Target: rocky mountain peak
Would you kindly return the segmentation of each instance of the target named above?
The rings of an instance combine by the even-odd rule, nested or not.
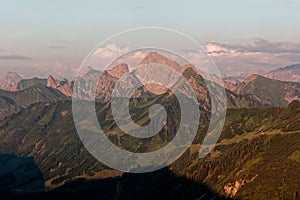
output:
[[[57,89],[65,95],[71,97],[72,95],[72,88],[73,84],[72,82],[68,82],[68,80],[66,79],[62,80],[56,79],[52,76],[50,74],[47,79],[47,87],[51,87]]]
[[[126,63],[123,63],[119,64],[111,69],[107,70],[108,74],[110,74],[110,75],[119,79],[120,78],[126,73],[129,72],[129,69],[127,64]]]
[[[14,72],[7,72],[5,75],[5,77],[9,78],[18,79],[16,80],[21,80],[22,78],[18,73]]]
[[[16,90],[17,85],[22,79],[22,78],[18,73],[14,72],[7,72],[6,74],[0,77],[0,88],[6,90],[11,90],[9,91]]]
[[[54,78],[53,76],[49,75],[47,79],[47,87],[51,87],[55,88],[59,86],[60,82],[60,81]]]
[[[153,52],[149,52],[146,56],[139,64],[139,66],[142,65],[151,63],[155,63],[165,65],[174,68],[174,69],[179,71],[181,70],[181,66],[177,63],[175,61],[171,60],[168,58],[158,53],[159,52],[151,51]]]

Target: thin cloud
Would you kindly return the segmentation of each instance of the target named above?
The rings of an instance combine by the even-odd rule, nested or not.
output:
[[[142,5],[141,5],[134,5],[133,8],[136,9],[145,9],[149,7]]]
[[[13,53],[7,51],[2,49],[0,49],[0,59],[5,60],[25,60],[32,59],[26,56]]]
[[[25,56],[15,55],[9,55],[7,56],[0,56],[0,59],[5,60],[27,60],[32,58],[30,58]]]
[[[237,71],[241,72],[244,71],[256,69],[271,70],[278,67],[289,65],[297,63],[300,63],[300,41],[272,41],[266,40],[262,38],[255,38],[249,42],[243,43],[225,43],[211,42],[206,45],[206,49],[208,53],[215,61],[224,73],[231,74]]]
[[[153,5],[139,4],[135,5],[134,6],[133,4],[132,9],[137,10],[141,10],[152,9],[155,7]]]
[[[285,41],[275,42],[266,40],[262,38],[255,38],[250,42],[242,44],[226,43],[222,43],[212,42],[211,44],[218,46],[220,48],[230,49],[233,50],[237,52],[255,52],[270,53],[274,54],[283,53],[293,53],[297,54],[300,53],[300,42],[294,41]]]
[[[115,44],[109,44],[102,48],[97,48],[93,54],[93,57],[96,57],[102,59],[108,59],[117,58],[117,57],[129,52],[130,50],[130,48],[129,47],[123,48],[123,49],[119,47]]]
[[[50,49],[63,49],[67,48],[67,46],[59,45],[55,45],[53,46],[49,46]]]
[[[295,2],[292,0],[285,0],[285,3],[289,4],[293,4]]]

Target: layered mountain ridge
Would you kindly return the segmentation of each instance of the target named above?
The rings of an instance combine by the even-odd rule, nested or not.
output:
[[[155,197],[199,199],[205,197],[209,198],[266,199],[291,199],[298,195],[300,167],[299,133],[300,105],[300,83],[281,81],[255,74],[235,83],[235,89],[225,89],[227,100],[227,113],[223,129],[215,147],[205,158],[199,158],[199,151],[209,125],[211,113],[211,100],[208,86],[217,91],[223,89],[217,77],[211,76],[211,79],[199,75],[193,65],[181,66],[177,63],[156,52],[150,52],[135,69],[130,70],[127,64],[121,63],[110,69],[103,72],[89,68],[85,74],[71,81],[59,80],[52,76],[45,79],[34,78],[11,81],[16,91],[0,90],[0,154],[18,156],[16,163],[8,156],[0,157],[0,165],[6,169],[0,172],[0,180],[8,184],[0,184],[0,191],[16,194],[21,191],[42,192],[34,194],[44,196],[68,191],[72,194],[100,190],[99,197],[107,198],[134,199],[131,191]],[[169,83],[171,89],[180,86],[181,82],[177,82],[173,76],[152,72],[154,64],[165,65],[182,74],[192,87],[198,100],[198,108],[200,115],[198,132],[192,144],[180,158],[165,169],[152,173],[134,175],[111,169],[93,158],[83,145],[76,133],[72,112],[72,104],[71,100],[74,89],[79,98],[90,100],[92,96],[96,98],[95,109],[99,124],[108,138],[114,145],[132,152],[152,152],[165,146],[175,137],[179,126],[181,114],[177,99],[171,90],[153,84],[138,88],[129,103],[130,116],[137,125],[145,126],[151,122],[149,111],[151,105],[160,104],[165,108],[168,117],[161,131],[151,138],[143,139],[129,136],[117,126],[111,111],[111,95],[118,81],[127,81],[121,88],[125,90],[148,79],[142,75],[150,73],[158,79],[163,78]],[[90,132],[97,132],[97,127],[91,123],[91,115],[82,121]],[[9,172],[7,165],[15,164],[11,169],[17,169],[15,173]],[[93,94],[88,92],[91,87],[97,91]],[[26,178],[18,173],[23,170]],[[177,179],[189,180],[188,183]],[[142,71],[144,65],[148,71]],[[138,166],[133,165],[128,171]],[[296,70],[297,66],[288,69]],[[24,164],[18,162],[25,159]],[[163,185],[167,185],[167,192]]]
[[[81,91],[76,91],[80,98],[89,100],[94,96],[97,101],[108,102],[110,99],[115,86],[119,79],[126,74],[131,73],[133,78],[126,87],[130,87],[137,84],[142,85],[139,79],[149,73],[156,73],[155,77],[161,77],[165,79],[164,82],[168,82],[171,89],[176,84],[176,80],[166,72],[162,73],[158,71],[145,71],[142,66],[154,64],[158,64],[170,67],[180,73],[184,75],[193,88],[202,108],[210,110],[210,101],[209,92],[206,84],[210,84],[212,88],[219,88],[220,79],[214,76],[203,73],[202,78],[198,73],[197,69],[191,64],[182,66],[166,57],[156,52],[149,52],[136,69],[130,70],[126,63],[121,63],[110,69],[103,72],[89,68],[84,76],[77,77],[74,81],[63,80],[59,80],[50,75],[45,79],[36,78],[28,79],[22,79],[15,73],[10,72],[1,82],[3,87],[10,91],[1,91],[1,95],[0,110],[1,108],[0,119],[16,112],[32,103],[50,101],[64,100],[72,97],[74,82],[78,83],[75,89],[80,88]],[[285,106],[292,101],[299,99],[299,84],[268,79],[258,75],[253,75],[241,82],[225,79],[226,94],[227,98],[227,104],[228,108],[257,107]],[[168,91],[165,86],[150,83],[145,85],[137,90],[133,97],[160,95]],[[280,70],[294,70],[299,69],[297,65]],[[88,92],[90,87],[94,88],[95,94]],[[31,97],[23,95],[25,93],[32,95]],[[253,73],[262,73],[260,70]],[[20,101],[24,96],[23,103]]]

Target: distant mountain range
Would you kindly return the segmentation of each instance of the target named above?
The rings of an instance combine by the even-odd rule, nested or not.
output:
[[[242,82],[247,78],[252,75],[258,75],[277,80],[291,82],[300,82],[300,64],[296,64],[294,65],[286,66],[267,72],[261,69],[252,70],[244,72],[238,73],[233,74],[229,76],[224,75],[224,83],[230,85],[235,85]],[[37,78],[29,79],[23,79],[18,73],[14,72],[8,72],[0,77],[0,89],[12,91],[20,90],[25,89],[37,83],[46,83],[47,79],[41,79]],[[191,65],[181,66],[175,62],[156,52],[151,52],[138,64],[140,65],[152,63],[156,63],[172,67],[174,69],[182,72],[189,67],[194,67]],[[111,76],[119,78],[127,72],[129,71],[127,64],[122,63],[117,66],[107,71]],[[207,73],[202,75],[207,79],[218,79],[212,76],[208,77]],[[61,82],[68,82],[66,79],[64,80],[56,80]],[[48,83],[50,79],[54,79],[51,75],[48,78]],[[93,70],[91,67],[87,72]],[[219,80],[213,80],[217,82]],[[54,86],[53,84],[50,86]]]
[[[10,73],[2,79],[2,83],[11,83],[9,91],[8,90],[0,90],[0,96],[3,102],[0,106],[0,118],[8,116],[33,103],[42,102],[50,102],[69,99],[71,98],[74,81],[62,80],[55,79],[53,76],[49,75],[47,79],[34,78],[30,79],[22,79],[14,73]],[[104,72],[95,70],[91,68],[82,76],[77,77],[75,80],[79,85],[73,89],[77,89],[79,86],[81,91],[76,92],[83,99],[91,99],[89,98],[95,94],[89,94],[88,90],[92,87],[96,87],[96,93],[95,97],[97,101],[105,102],[109,101],[115,85],[121,76],[130,71],[126,63],[122,63]],[[193,66],[181,66],[175,62],[156,52],[150,52],[140,63],[139,65],[151,65],[151,63],[156,63],[166,65],[184,75],[191,84],[195,91],[202,108],[209,110],[210,108],[210,99],[204,78],[197,74]],[[229,99],[228,103],[228,107],[233,107],[237,108],[242,107],[264,107],[269,105],[263,104],[258,98],[251,94],[237,94],[233,91],[227,90],[227,95]],[[147,84],[143,87],[138,89],[135,93],[134,97],[141,97],[152,96],[162,94],[168,90],[164,87],[156,84]],[[141,80],[142,74],[155,72],[145,72],[138,67],[130,73],[134,75],[131,84],[141,84]],[[168,87],[174,87],[177,80],[172,76],[166,76],[167,78],[166,82],[170,83]],[[208,81],[216,89],[220,86],[212,81]],[[156,74],[157,79],[164,77],[160,72]],[[130,87],[130,84],[125,87]],[[1,86],[4,88],[5,84]],[[95,84],[99,81],[97,85]]]
[[[300,82],[300,64],[295,64],[297,65],[293,65],[284,67],[268,72],[265,76],[269,78],[283,81],[296,82]]]
[[[300,83],[279,81],[274,79],[270,79],[259,75],[252,75],[245,79],[242,83],[238,84],[234,91],[239,94],[252,94],[259,98],[264,104],[268,104],[274,106],[286,106],[294,100],[300,100]]]
[[[5,118],[3,117],[9,116],[16,112],[21,110],[21,109],[25,108],[34,103],[41,102],[54,102],[69,99],[65,95],[58,90],[55,89],[47,86],[41,83],[38,83],[26,89],[18,91],[10,91],[0,90],[0,98],[1,96],[0,105],[0,118]]]
[[[285,73],[300,73],[299,65],[294,65],[266,73],[260,70],[252,71],[234,76],[224,78],[224,86],[226,87],[227,105],[230,108],[243,108],[281,106],[287,106],[291,101],[300,99],[299,90],[299,84],[291,82],[283,82],[278,80],[266,78],[272,74]],[[4,88],[0,92],[0,119],[15,113],[33,103],[42,102],[50,102],[71,99],[74,81],[62,80],[55,79],[53,76],[49,75],[47,79],[36,78],[28,79],[23,79],[16,73],[10,72],[0,79],[0,87]],[[96,93],[95,97],[97,101],[105,102],[109,101],[115,85],[121,76],[129,72],[128,64],[122,63],[103,72],[89,68],[85,74],[76,78],[76,82],[79,84],[75,89],[79,87],[81,91],[76,92],[83,99],[89,99],[95,94],[89,94],[89,88],[96,87]],[[210,108],[210,100],[208,90],[205,84],[209,83],[212,87],[217,89],[222,80],[215,76],[209,75],[204,73],[204,79],[197,73],[195,68],[191,65],[180,66],[179,64],[156,52],[149,52],[139,65],[149,65],[153,63],[166,65],[184,75],[186,79],[190,82],[200,103],[200,106],[208,111]],[[140,88],[135,92],[134,97],[144,97],[162,94],[168,90],[164,87],[156,84],[146,84],[144,87]],[[139,74],[152,73],[156,71],[146,72],[142,70],[138,67],[130,72],[135,78],[131,80],[131,84],[138,84],[142,85]],[[175,86],[176,80],[173,76],[162,76],[162,73],[157,73],[157,79],[164,77],[171,87]],[[258,74],[264,74],[264,77]],[[99,80],[99,84],[95,85]],[[125,87],[130,87],[130,84]]]
[[[237,84],[243,81],[250,76],[255,74],[258,75],[262,75],[262,76],[266,74],[266,72],[260,69],[255,69],[257,70],[252,70],[244,72],[238,73],[240,72],[238,72],[234,74],[229,76],[225,76],[224,79],[224,81],[229,81],[233,83],[233,84]]]
[[[211,100],[207,84],[214,90],[222,90],[218,77],[206,74],[201,77],[192,65],[183,66],[156,52],[150,52],[132,71],[124,62],[104,72],[89,68],[85,74],[73,80],[59,80],[50,75],[45,79],[36,78],[24,79],[12,72],[1,78],[0,103],[0,184],[0,191],[8,195],[26,195],[21,192],[39,192],[34,194],[43,196],[61,194],[67,191],[74,195],[78,192],[102,191],[96,194],[101,198],[140,199],[131,195],[133,190],[139,194],[147,194],[152,197],[200,199],[206,196],[207,198],[284,199],[291,199],[299,194],[300,155],[299,144],[300,122],[300,85],[295,77],[292,81],[275,80],[274,76],[283,78],[282,74],[297,73],[298,65],[283,68],[261,75],[262,71],[241,74],[237,77],[225,77],[227,103],[227,114],[223,130],[215,148],[206,158],[200,159],[198,153],[210,122],[211,110]],[[156,84],[148,84],[137,89],[133,96],[129,106],[132,120],[142,126],[150,123],[149,106],[160,103],[166,110],[168,117],[161,131],[153,137],[144,139],[132,137],[125,133],[117,126],[111,111],[111,95],[119,79],[126,73],[132,74],[128,84],[123,86],[125,91],[131,86],[144,81],[142,74],[153,73],[158,79],[164,77],[172,89],[181,84],[172,76],[162,76],[163,74],[152,71],[151,67],[153,63],[166,65],[182,74],[192,87],[198,100],[200,117],[198,133],[189,149],[175,162],[165,169],[152,173],[134,175],[111,169],[99,162],[87,152],[76,133],[73,119],[71,98],[74,90],[80,98],[88,100],[92,97],[96,97],[95,108],[99,123],[112,143],[131,152],[149,152],[157,150],[170,142],[175,136],[179,125],[181,113],[177,98],[171,91]],[[97,130],[88,116],[84,122],[91,133]],[[87,92],[92,86],[96,90],[95,95]],[[149,66],[146,71],[138,67],[143,65]],[[40,186],[42,181],[45,187]]]
[[[261,70],[254,70],[225,77],[222,81],[217,77],[203,73],[203,77],[207,80],[217,83],[224,81],[224,85],[227,90],[227,95],[229,99],[228,107],[252,107],[249,105],[260,106],[285,106],[293,100],[299,99],[297,81],[300,82],[300,64],[298,65],[287,66],[269,72],[265,72]],[[85,88],[86,92],[90,86],[91,82],[97,82],[99,78],[100,80],[97,86],[97,90],[96,99],[104,101],[108,101],[113,90],[114,86],[120,77],[129,71],[128,64],[122,63],[113,68],[103,72],[90,68],[84,76],[78,77],[75,79],[80,81],[80,87]],[[21,91],[40,84],[58,90],[67,97],[71,97],[74,81],[62,80],[55,79],[53,76],[49,75],[47,79],[34,78],[30,79],[22,79],[17,73],[9,72],[0,78],[0,88],[9,91]],[[146,56],[140,63],[139,65],[154,63],[166,65],[183,74],[190,70],[190,73],[197,74],[193,66],[191,65],[181,66],[175,62],[156,52],[149,52]],[[156,84],[147,84],[144,88],[136,93],[137,96],[143,93],[148,93],[156,95],[166,92],[166,88]],[[258,87],[262,87],[259,85],[271,84],[272,89],[267,85],[268,91],[266,92],[262,92]],[[208,102],[202,93],[204,88],[203,88],[195,94]],[[138,77],[138,73],[148,73],[146,72],[139,72],[138,68],[132,72]],[[27,97],[33,100],[31,103],[42,101],[40,99],[36,99],[33,97]],[[194,89],[200,84],[199,79],[195,82]],[[244,87],[250,87],[251,84],[252,89],[247,89]],[[167,82],[174,82],[177,80],[170,80]],[[48,97],[49,101],[53,99],[52,97]],[[254,75],[261,77],[256,79]],[[140,82],[137,77],[135,81]],[[277,82],[279,81],[285,81],[285,83]],[[275,87],[280,85],[280,89]],[[238,99],[243,99],[243,103]],[[192,74],[190,78],[195,77]],[[7,99],[5,95],[1,96]],[[261,95],[256,92],[260,91]],[[273,82],[269,80],[273,78]],[[196,80],[188,80],[192,82]],[[296,82],[296,83],[289,83],[287,82]],[[282,89],[282,93],[278,91]],[[157,74],[158,77],[162,75]],[[46,95],[44,100],[47,99]],[[85,98],[89,97],[81,97]]]
[[[283,67],[267,72],[264,71],[260,69],[247,71],[246,72],[238,73],[229,76],[225,76],[224,79],[225,83],[231,83],[231,85],[235,85],[243,81],[247,78],[252,75],[258,75],[277,80],[281,81],[294,82],[300,82],[300,64],[294,64],[296,65],[292,65]]]

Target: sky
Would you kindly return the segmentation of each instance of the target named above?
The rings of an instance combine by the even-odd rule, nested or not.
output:
[[[46,0],[1,0],[0,13],[0,74],[10,71],[15,71],[25,77],[36,76],[46,76],[50,73],[59,76],[67,76],[77,68],[88,53],[99,43],[112,35],[122,31],[138,27],[147,27],[151,26],[168,28],[180,31],[190,36],[203,45],[224,74],[228,74],[238,71],[252,70],[258,68],[268,71],[279,67],[296,63],[300,63],[300,0],[230,0],[226,1],[208,0],[192,0],[188,1],[168,0],[113,0],[107,1],[91,0],[87,1],[55,0],[50,1]],[[125,47],[114,46],[117,51]]]

